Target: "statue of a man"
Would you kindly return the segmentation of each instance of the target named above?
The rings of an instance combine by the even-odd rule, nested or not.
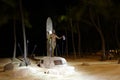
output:
[[[59,37],[55,34],[55,30],[54,30],[51,32],[50,33],[48,36],[49,43],[48,47],[49,45],[49,50],[50,52],[48,53],[51,53],[51,56],[54,56],[54,52],[56,45],[56,39],[62,39],[63,37],[64,36]]]

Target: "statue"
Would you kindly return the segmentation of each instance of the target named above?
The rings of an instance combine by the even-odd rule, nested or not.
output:
[[[61,38],[65,39],[65,36],[58,37],[55,33],[55,30],[53,30],[52,21],[50,17],[48,17],[47,21],[46,25],[47,23],[47,30],[46,28],[47,32],[46,35],[47,33],[47,56],[54,56],[54,52],[56,45],[56,39],[63,39]]]

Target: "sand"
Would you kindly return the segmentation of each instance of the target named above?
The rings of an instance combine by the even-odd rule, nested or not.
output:
[[[68,63],[68,65],[76,67],[75,68],[75,72],[72,74],[61,75],[57,74],[44,74],[45,69],[41,68],[36,65],[35,61],[31,61],[31,65],[22,67],[19,67],[19,61],[17,61],[13,63],[15,66],[13,70],[8,70],[4,72],[3,73],[3,68],[6,64],[11,62],[12,61],[8,58],[0,58],[0,80],[120,80],[120,64],[116,63],[119,61],[115,60],[100,61],[97,59],[84,59],[86,58],[82,59],[67,59]]]

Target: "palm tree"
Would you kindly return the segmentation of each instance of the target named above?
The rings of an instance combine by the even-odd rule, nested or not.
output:
[[[15,12],[15,8],[16,4],[13,0],[9,1],[2,0],[3,5],[2,3],[1,7],[5,7],[1,9],[2,11],[1,10],[2,14],[0,14],[1,17],[2,15],[1,19],[0,23],[1,21],[1,25],[3,25],[9,22],[10,19],[13,19],[13,23],[14,29],[13,27],[14,31],[13,29],[14,33],[14,48],[13,55],[13,59],[15,59],[16,55],[16,36],[15,27],[16,19],[16,15],[14,14]],[[7,9],[11,9],[11,13],[10,11],[8,15],[8,12],[9,10]]]
[[[13,60],[15,60],[16,56],[16,48],[17,44],[16,46],[17,41],[16,36],[16,29],[15,22],[16,24],[15,20],[15,16],[13,22],[14,26],[13,24],[14,30],[13,29],[14,33],[14,47],[13,56]]]
[[[74,57],[76,60],[76,54],[75,43],[74,38],[74,34],[73,29],[74,31],[73,26],[72,18],[69,19],[71,31],[72,38],[72,42],[73,50]]]
[[[109,0],[98,0],[100,1],[92,0],[90,1],[84,0],[84,4],[85,4],[90,16],[89,17],[91,21],[91,22],[98,32],[101,38],[102,46],[102,60],[105,60],[106,59],[105,50],[106,50],[105,47],[106,49],[105,45],[105,41],[103,33],[101,27],[100,18],[98,17],[103,16],[105,18],[109,16],[109,9],[111,8],[112,4],[113,3]]]
[[[64,21],[69,24],[67,26],[66,25],[64,29],[65,29],[65,31],[69,30],[71,32],[71,36],[72,36],[72,48],[73,48],[73,54],[74,54],[74,58],[76,58],[76,49],[75,49],[75,43],[74,43],[74,31],[75,30],[73,26],[73,21],[71,16],[72,16],[70,12],[67,15],[61,15],[60,20],[61,22]],[[66,40],[66,47],[67,49],[70,48],[68,47],[68,39]],[[66,27],[71,26],[69,28]],[[66,32],[66,35],[67,35],[67,32]],[[68,52],[67,52],[67,55],[68,55]],[[66,30],[66,29],[68,29]]]
[[[99,17],[98,20],[98,24],[96,24],[96,23],[90,10],[90,17],[91,21],[97,30],[100,35],[102,43],[102,53],[103,53],[101,57],[103,61],[104,60],[105,60],[106,57],[105,52],[105,41],[104,36],[100,28],[101,26],[100,27]]]
[[[69,56],[68,53],[68,41],[67,36],[68,38],[67,31],[67,25],[66,27],[67,24],[63,21],[67,21],[65,19],[66,17],[62,15],[58,16],[57,16],[54,18],[55,20],[54,19],[55,23],[54,22],[55,26],[59,26],[55,29],[60,30],[61,30],[66,34],[64,34],[66,38],[65,41],[66,45],[65,43],[65,52],[63,52],[63,41],[62,44],[62,52],[63,56],[67,57],[66,56],[68,57]],[[62,24],[63,22],[64,24],[65,25]],[[63,53],[64,53],[64,54],[63,55]],[[62,55],[61,54],[61,56],[62,56]]]
[[[6,23],[10,20],[13,20],[14,30],[14,46],[13,57],[13,61],[15,59],[16,55],[16,40],[17,42],[16,35],[16,30],[15,32],[16,24],[15,26],[17,19],[19,22],[19,19],[22,17],[22,24],[23,26],[22,25],[23,29],[24,43],[24,47],[26,45],[25,40],[26,40],[25,33],[25,28],[24,23],[27,27],[31,27],[31,23],[30,25],[28,18],[29,20],[28,15],[28,14],[25,10],[24,13],[25,13],[23,17],[23,15],[22,4],[20,3],[22,3],[21,0],[20,0],[19,4],[20,2],[19,6],[20,4],[20,9],[21,13],[20,12],[19,14],[18,3],[17,4],[16,0],[13,0],[9,1],[3,0],[4,4],[3,6],[6,8],[3,8],[3,12],[4,10],[3,14],[0,14],[0,16],[4,17],[2,18],[4,19],[0,20],[4,22],[1,22],[1,25]],[[26,53],[27,55],[26,51],[26,47],[23,49],[25,49],[24,52],[25,54],[24,57],[26,61],[26,55],[27,57]],[[9,8],[10,7],[11,12],[9,12],[9,15],[7,11],[10,11],[8,10]],[[20,17],[20,13],[21,15],[21,17]]]
[[[88,21],[89,21],[90,25],[93,25],[96,29],[100,36],[102,44],[101,48],[102,48],[101,52],[102,50],[102,60],[105,60],[106,58],[105,52],[106,48],[105,50],[106,46],[105,48],[105,42],[104,35],[101,28],[101,21],[99,17],[103,16],[105,18],[109,17],[110,13],[109,12],[111,8],[112,4],[113,3],[109,0],[98,0],[100,1],[93,0],[87,1],[89,0],[85,0],[81,3],[83,3],[83,5],[79,5],[79,4],[75,7],[72,9],[70,10],[68,15],[71,16],[72,16],[73,13],[74,17],[72,17],[72,19],[70,17],[70,23],[72,22],[71,20],[76,20],[78,25],[79,21],[83,21],[83,19]],[[80,16],[84,16],[88,15],[89,12],[89,16],[86,16],[89,18],[85,19],[84,19],[85,18]],[[79,38],[78,42],[79,40],[80,41],[80,36],[79,34],[78,40]],[[80,44],[80,42],[79,42],[79,46]],[[89,20],[90,17],[90,22]],[[79,30],[78,32],[80,32]],[[88,13],[85,13],[86,12]]]
[[[115,24],[115,39],[116,39],[116,42],[118,46],[118,49],[120,49],[120,42],[118,37],[119,20],[120,20],[120,15],[119,15],[120,14],[119,8],[120,8],[120,5],[118,4],[118,5],[114,4],[114,6],[112,7],[111,14],[112,16],[111,16],[112,21],[114,22],[113,24]],[[120,55],[119,54],[117,55],[118,56],[118,64],[120,64]],[[118,52],[119,53],[119,52]]]
[[[28,65],[27,52],[27,48],[26,37],[25,30],[24,19],[24,15],[22,7],[22,0],[20,0],[20,11],[22,24],[23,33],[23,37],[24,41],[23,39],[24,43],[24,58],[26,66]]]
[[[80,54],[81,50],[81,40],[80,36],[81,38],[80,33],[80,22],[82,21],[82,17],[85,9],[84,10],[84,6],[78,5],[77,6],[73,6],[72,9],[71,13],[72,11],[72,15],[74,15],[74,17],[71,17],[74,19],[75,23],[73,24],[75,24],[74,28],[76,28],[76,31],[78,35],[78,55],[81,56],[81,52]]]

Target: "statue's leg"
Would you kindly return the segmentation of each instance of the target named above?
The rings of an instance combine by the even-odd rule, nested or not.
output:
[[[55,46],[56,48],[56,44],[55,42],[52,46],[52,56],[54,56]]]
[[[54,46],[52,46],[52,55],[50,56],[54,56]]]
[[[47,57],[49,55],[49,51],[48,42],[47,43]]]
[[[50,45],[48,41],[47,42],[47,56],[50,56]]]

